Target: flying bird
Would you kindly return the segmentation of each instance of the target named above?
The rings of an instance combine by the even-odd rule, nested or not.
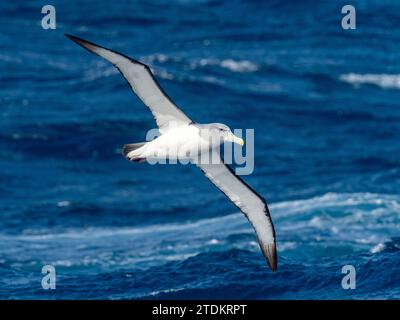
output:
[[[182,112],[163,90],[154,77],[150,68],[146,65],[125,55],[71,35],[65,35],[70,39],[87,50],[111,62],[120,72],[127,81],[133,91],[151,111],[159,129],[160,136],[151,141],[124,145],[123,154],[129,161],[141,162],[147,159],[159,159],[163,157],[182,159],[186,158],[194,159],[197,154],[197,160],[193,161],[203,172],[209,180],[227,196],[241,211],[248,219],[255,230],[261,250],[266,259],[268,264],[272,271],[276,271],[277,267],[276,238],[274,228],[266,201],[239,177],[234,172],[219,156],[219,145],[225,141],[231,142],[243,145],[244,141],[233,134],[229,127],[221,123],[201,124],[193,122],[186,114]],[[213,161],[199,161],[200,156],[207,153],[212,157]]]

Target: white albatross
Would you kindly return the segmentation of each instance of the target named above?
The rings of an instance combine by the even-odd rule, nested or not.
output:
[[[128,160],[140,162],[148,158],[156,157],[179,158],[189,157],[211,151],[213,157],[217,156],[220,161],[195,161],[196,165],[201,169],[210,181],[222,191],[246,216],[255,230],[260,247],[272,271],[276,271],[277,267],[276,239],[275,232],[266,201],[234,173],[232,169],[223,162],[216,151],[220,144],[225,141],[229,141],[243,145],[244,141],[240,138],[235,136],[227,126],[218,123],[201,125],[194,122],[184,114],[166,94],[155,79],[149,67],[142,63],[117,52],[97,45],[71,35],[65,35],[70,39],[89,51],[109,61],[119,70],[134,92],[151,111],[159,128],[160,136],[149,142],[129,144],[124,146],[123,153]]]

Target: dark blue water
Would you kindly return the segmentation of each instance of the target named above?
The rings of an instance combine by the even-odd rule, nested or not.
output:
[[[59,299],[225,298],[236,299],[353,299],[400,298],[400,104],[400,4],[396,1],[352,1],[357,11],[357,29],[344,31],[340,26],[342,1],[285,1],[152,1],[130,1],[52,1],[57,11],[57,30],[43,30],[40,23],[42,1],[3,1],[0,11],[0,298]],[[131,92],[124,79],[105,61],[84,51],[65,37],[63,33],[70,33],[122,52],[149,64],[166,91],[191,118],[199,123],[222,122],[233,128],[255,128],[255,172],[244,179],[268,200],[277,235],[279,260],[278,273],[271,274],[257,245],[254,233],[244,216],[193,166],[135,164],[127,162],[120,154],[122,144],[144,140],[147,130],[156,127],[151,114]],[[41,288],[42,265],[54,265],[57,273],[56,291]],[[356,268],[356,290],[342,290],[342,266],[350,264]]]

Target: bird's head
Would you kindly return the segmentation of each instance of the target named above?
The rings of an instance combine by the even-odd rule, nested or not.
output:
[[[223,124],[219,123],[213,123],[208,125],[209,128],[214,141],[215,138],[220,143],[226,142],[231,142],[236,143],[242,146],[244,145],[244,140],[234,135],[229,127]]]

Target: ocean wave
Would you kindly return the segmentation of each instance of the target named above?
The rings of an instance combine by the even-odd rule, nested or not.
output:
[[[275,221],[284,221],[295,216],[299,219],[306,218],[308,225],[317,227],[321,227],[321,217],[315,214],[323,210],[325,214],[329,208],[333,209],[338,213],[332,215],[338,219],[343,218],[344,210],[351,214],[351,218],[358,221],[361,213],[371,213],[370,218],[381,218],[387,216],[389,221],[396,222],[400,217],[397,215],[392,215],[389,213],[400,213],[400,198],[396,195],[379,194],[369,193],[328,193],[323,195],[314,197],[309,199],[285,201],[268,205]],[[51,233],[50,229],[34,230],[26,229],[23,234],[8,236],[10,235],[0,234],[0,239],[4,239],[4,237],[12,237],[16,239],[31,241],[31,240],[72,239],[92,239],[117,236],[124,236],[145,235],[152,234],[156,232],[163,233],[190,231],[197,229],[203,229],[212,231],[219,228],[220,225],[239,227],[239,225],[246,226],[247,222],[239,212],[217,217],[196,220],[191,222],[179,223],[155,224],[137,227],[95,227],[83,229],[68,229],[64,232]],[[219,243],[219,239],[211,237],[207,242],[211,244],[215,244]],[[66,206],[70,205],[69,201],[59,201],[56,206]],[[368,223],[368,219],[363,222]]]
[[[100,227],[67,229],[60,232],[54,232],[50,229],[28,230],[16,235],[0,234],[0,245],[3,257],[14,256],[17,250],[24,263],[31,263],[37,259],[45,259],[49,257],[54,264],[66,267],[87,266],[100,266],[106,268],[129,265],[148,267],[178,260],[183,261],[200,253],[229,251],[236,249],[259,254],[259,249],[252,229],[242,214],[237,212],[228,215],[187,222],[147,225],[135,227]],[[398,234],[398,226],[400,222],[400,201],[399,196],[367,193],[353,193],[347,194],[329,193],[324,195],[302,200],[287,201],[270,205],[270,210],[276,227],[278,238],[278,249],[281,254],[295,258],[298,254],[298,247],[302,248],[301,257],[308,256],[314,258],[347,254],[353,252],[378,253],[385,249],[385,243]],[[21,265],[21,261],[14,261],[13,264]],[[59,256],[56,252],[64,252],[63,256]]]
[[[195,77],[181,72],[175,72],[169,71],[165,68],[159,66],[170,63],[175,63],[183,70],[188,69],[193,70],[210,66],[218,67],[235,73],[250,73],[259,70],[260,66],[257,64],[248,60],[219,59],[213,58],[206,58],[185,60],[185,59],[178,56],[169,56],[165,54],[158,53],[140,57],[140,60],[151,66],[151,69],[154,74],[162,79],[182,81],[186,79],[191,80],[197,80],[209,83],[215,83],[219,81],[212,76]],[[92,67],[84,72],[84,81],[89,82],[108,77],[117,74],[118,72],[114,67],[103,61],[100,61],[95,63]],[[155,64],[158,66],[153,66]]]
[[[17,57],[4,54],[0,54],[0,61],[2,61],[8,63],[21,63],[23,62],[22,59],[21,59]]]
[[[102,78],[106,78],[113,75],[118,74],[118,70],[105,61],[98,61],[88,69],[84,71],[84,75],[83,80],[85,82],[91,82]]]
[[[222,59],[214,58],[206,58],[186,59],[182,57],[178,56],[170,56],[165,54],[159,53],[149,55],[141,58],[142,61],[148,64],[158,63],[159,64],[170,63],[174,63],[181,64],[184,68],[188,67],[193,70],[194,69],[200,68],[208,66],[215,66],[226,69],[232,72],[244,73],[249,72],[254,72],[259,70],[260,66],[252,61],[246,60],[235,60],[231,58]]]
[[[350,73],[348,74],[344,74],[340,76],[340,80],[351,84],[355,86],[366,84],[375,85],[382,88],[389,89],[400,89],[400,74],[362,74]]]
[[[205,59],[204,57],[203,59],[192,61],[189,66],[193,69],[200,67],[211,66],[217,66],[228,70],[232,72],[245,73],[255,72],[255,71],[259,70],[259,65],[256,64],[248,60],[244,60],[222,59],[224,60],[209,58]]]
[[[181,291],[185,290],[185,288],[181,287],[183,288],[172,288],[161,290],[153,291],[148,294],[151,296],[157,296],[161,294],[175,293]]]
[[[383,251],[383,249],[384,251],[386,247],[384,243],[380,243],[376,245],[371,248],[370,252],[373,253],[378,253]]]
[[[150,65],[156,63],[160,63],[160,64],[168,62],[181,62],[183,59],[179,56],[174,56],[161,53],[155,53],[149,55],[143,56],[139,58],[142,62],[147,64]]]
[[[294,200],[277,203],[273,205],[275,209],[280,209],[280,211],[285,211],[285,213],[281,213],[286,216],[295,214],[299,212],[314,210],[320,207],[327,207],[356,206],[364,204],[377,205],[386,205],[391,208],[398,210],[400,210],[400,200],[397,195],[393,195],[369,193],[336,193],[330,192],[323,195],[314,197],[309,199],[299,200]]]

